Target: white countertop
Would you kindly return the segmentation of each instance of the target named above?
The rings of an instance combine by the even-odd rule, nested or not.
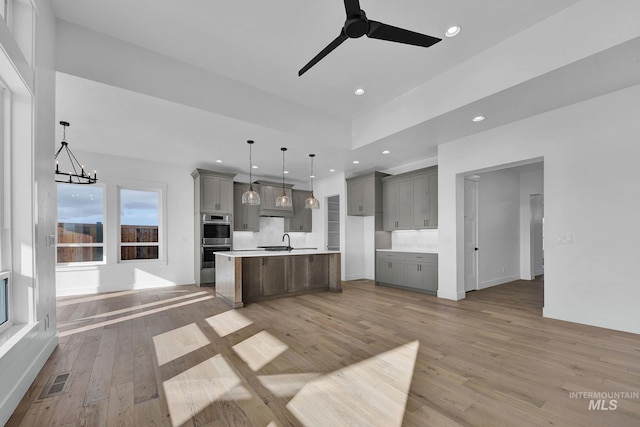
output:
[[[275,251],[257,250],[253,251],[245,250],[222,252],[216,252],[216,255],[224,256],[232,258],[259,257],[278,256],[312,255],[331,254],[339,254],[339,251],[320,250],[310,249],[304,250],[306,249],[297,250],[295,249],[291,251]]]
[[[408,253],[412,253],[433,254],[437,254],[439,253],[435,251],[415,250],[411,250],[385,249],[376,249],[377,252],[387,252]]]

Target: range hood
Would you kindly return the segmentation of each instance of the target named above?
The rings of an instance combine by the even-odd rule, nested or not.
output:
[[[282,188],[282,183],[263,181],[256,181],[256,183],[260,185],[260,192],[261,202],[259,206],[259,215],[266,217],[281,217],[288,218],[293,217],[293,207],[284,208],[282,207],[276,207],[276,198],[280,195]],[[292,193],[291,189],[293,185],[285,184],[285,193],[290,197],[292,197]]]

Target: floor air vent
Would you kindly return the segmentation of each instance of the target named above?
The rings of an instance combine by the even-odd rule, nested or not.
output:
[[[40,399],[42,399],[54,396],[59,395],[66,392],[70,383],[71,373],[67,372],[53,375],[48,382],[41,395],[40,394]]]

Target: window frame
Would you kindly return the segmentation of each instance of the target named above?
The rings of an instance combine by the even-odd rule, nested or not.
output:
[[[166,234],[166,184],[146,185],[137,183],[135,184],[120,184],[116,185],[116,194],[117,216],[116,222],[117,234],[117,263],[125,264],[138,263],[167,263]],[[158,242],[122,242],[122,217],[121,194],[122,190],[153,192],[158,193]],[[136,259],[122,260],[122,247],[135,247],[137,246],[158,246],[158,258],[154,259]]]
[[[7,321],[1,324],[0,325],[0,335],[4,332],[9,329],[13,326],[13,318],[12,314],[13,306],[11,302],[12,300],[11,277],[11,271],[0,271],[0,286],[4,286],[2,284],[3,280],[7,280],[7,289],[5,297],[6,302],[7,316]]]
[[[107,187],[105,184],[90,184],[102,188],[103,226],[103,239],[102,243],[59,243],[57,229],[59,222],[56,212],[55,255],[55,263],[56,267],[78,267],[103,265],[107,264],[108,255],[107,254],[108,235],[107,230],[108,230]],[[102,261],[87,261],[65,262],[58,262],[58,247],[102,247],[103,251]],[[63,185],[80,185],[78,184],[56,183]],[[56,202],[56,209],[58,206],[58,202]],[[58,187],[56,184],[56,191]]]

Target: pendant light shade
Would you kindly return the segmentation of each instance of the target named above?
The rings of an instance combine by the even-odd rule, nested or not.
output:
[[[287,208],[292,207],[292,201],[291,197],[287,196],[284,183],[285,182],[284,173],[285,171],[284,154],[287,148],[281,148],[283,161],[282,162],[283,165],[282,170],[282,186],[281,193],[276,199],[275,207]]]
[[[315,155],[316,154],[308,154],[311,159],[311,173],[310,177],[311,181],[311,192],[309,196],[305,201],[305,208],[310,209],[319,209],[320,205],[319,206],[319,201],[314,197],[313,188],[313,180],[314,176],[313,167],[313,162]]]
[[[252,146],[254,142],[253,140],[248,140],[247,142],[250,148],[250,162],[249,173],[250,171],[249,187],[247,191],[242,194],[242,204],[253,205],[260,205],[261,200],[260,199],[260,195],[253,189],[252,184]]]
[[[58,122],[63,126],[63,137],[60,147],[56,153],[54,159],[56,163],[55,168],[55,182],[71,184],[93,184],[97,182],[97,174],[95,170],[92,177],[90,173],[85,171],[84,165],[82,165],[71,151],[66,140],[66,128],[70,126],[69,122],[63,121]],[[61,156],[61,159],[58,158],[63,150],[66,155]],[[61,165],[60,161],[62,159],[65,164]],[[66,160],[68,157],[68,163]]]

